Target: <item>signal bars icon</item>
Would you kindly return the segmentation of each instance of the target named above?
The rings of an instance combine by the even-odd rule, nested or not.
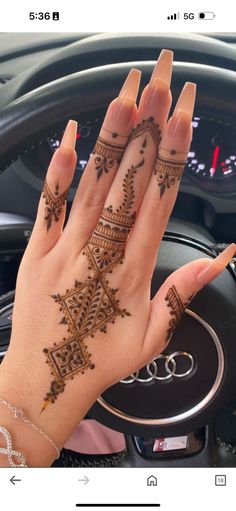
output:
[[[180,17],[180,13],[178,12],[179,13],[175,13],[171,15],[167,16],[167,20],[178,20]]]

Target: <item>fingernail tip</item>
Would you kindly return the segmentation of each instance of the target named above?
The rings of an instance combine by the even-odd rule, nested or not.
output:
[[[141,70],[140,70],[137,68],[133,67],[133,69],[132,67],[129,73],[131,73],[129,74],[134,73],[138,75],[141,76],[142,73]]]
[[[77,128],[78,122],[77,121],[73,119],[69,119],[68,124],[68,125],[72,126],[76,126]]]
[[[235,243],[231,243],[227,248],[228,251],[233,254],[233,257],[236,253],[236,245]]]
[[[183,91],[181,91],[186,93],[187,90],[188,94],[190,94],[195,98],[197,86],[196,83],[192,82],[186,82],[183,88]]]
[[[236,253],[236,244],[234,243],[232,243],[225,248],[216,258],[215,261],[223,262],[221,263],[224,264],[222,265],[227,266]]]
[[[159,58],[168,57],[169,59],[169,60],[173,61],[174,52],[172,50],[168,49],[162,49],[159,55]]]
[[[77,130],[78,126],[78,122],[76,120],[70,119],[67,123],[61,142],[60,147],[65,148],[71,149],[75,149],[76,139]]]
[[[150,83],[151,83],[159,76],[161,80],[165,82],[168,86],[169,87],[170,85],[172,72],[173,52],[172,50],[163,49],[160,53],[151,76]]]
[[[136,101],[139,89],[140,82],[142,73],[139,69],[135,68],[131,68],[131,69],[128,74],[120,91],[119,96],[120,97],[124,96],[126,100],[131,100],[134,102]]]

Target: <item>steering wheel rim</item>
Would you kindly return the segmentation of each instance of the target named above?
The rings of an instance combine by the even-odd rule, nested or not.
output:
[[[87,113],[99,108],[106,108],[111,100],[117,95],[122,82],[131,67],[138,67],[142,72],[141,91],[148,81],[155,62],[143,62],[137,61],[103,66],[82,71],[54,81],[38,88],[26,94],[12,102],[1,111],[0,126],[0,152],[1,172],[12,161],[17,158],[21,151],[41,133],[54,127],[68,116],[73,117],[77,113]],[[185,81],[195,81],[198,85],[198,90],[196,111],[198,115],[230,123],[234,126],[236,115],[236,104],[231,102],[236,86],[236,72],[199,64],[179,63],[174,63],[172,90],[174,99],[180,91],[181,87]]]
[[[170,32],[157,34],[151,33],[104,33],[91,35],[64,47],[47,58],[19,75],[9,83],[0,98],[0,108],[6,105],[6,101],[10,102],[28,92],[48,82],[81,70],[115,63],[124,62],[156,60],[158,52],[165,48],[175,50],[175,61],[199,63],[234,70],[236,70],[236,49],[224,42],[207,35],[192,33],[183,34]]]

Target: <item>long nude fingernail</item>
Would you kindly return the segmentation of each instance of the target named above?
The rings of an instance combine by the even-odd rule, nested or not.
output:
[[[160,54],[153,71],[150,81],[150,85],[155,87],[158,83],[159,82],[164,82],[167,86],[169,89],[170,85],[172,73],[173,53],[173,51],[169,50],[163,49]]]
[[[129,73],[120,91],[119,95],[109,106],[107,113],[106,120],[106,125],[110,122],[123,128],[126,127],[129,133],[130,128],[133,123],[132,116],[136,102],[139,89],[140,82],[141,76],[141,72],[137,69],[133,68]]]
[[[236,253],[236,244],[232,243],[222,252],[214,259],[209,262],[208,266],[201,271],[196,278],[198,284],[202,287],[215,278],[219,275],[230,262]]]
[[[186,82],[183,88],[176,104],[173,116],[177,114],[179,112],[177,111],[185,112],[186,116],[188,116],[191,121],[192,119],[194,109],[196,94],[196,84],[191,82]]]
[[[118,99],[122,101],[135,103],[137,99],[139,88],[141,76],[141,71],[135,68],[132,68],[129,73],[121,89],[119,94]]]
[[[192,135],[192,128],[191,124],[195,101],[196,93],[196,84],[191,82],[186,82],[182,90],[177,102],[172,116],[168,124],[168,135],[174,139],[178,138],[183,140],[191,139]]]
[[[176,138],[181,139],[183,143],[186,139],[191,137],[191,117],[184,111],[178,110],[172,117],[169,122],[168,127],[168,136],[175,140]]]
[[[61,148],[66,148],[74,150],[75,148],[78,125],[77,121],[73,120],[69,120],[65,129],[60,145]]]

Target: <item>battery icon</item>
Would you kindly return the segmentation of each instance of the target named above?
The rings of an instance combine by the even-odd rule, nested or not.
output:
[[[198,18],[202,20],[211,20],[215,18],[217,16],[211,11],[205,11],[204,13],[204,11],[199,13]]]

